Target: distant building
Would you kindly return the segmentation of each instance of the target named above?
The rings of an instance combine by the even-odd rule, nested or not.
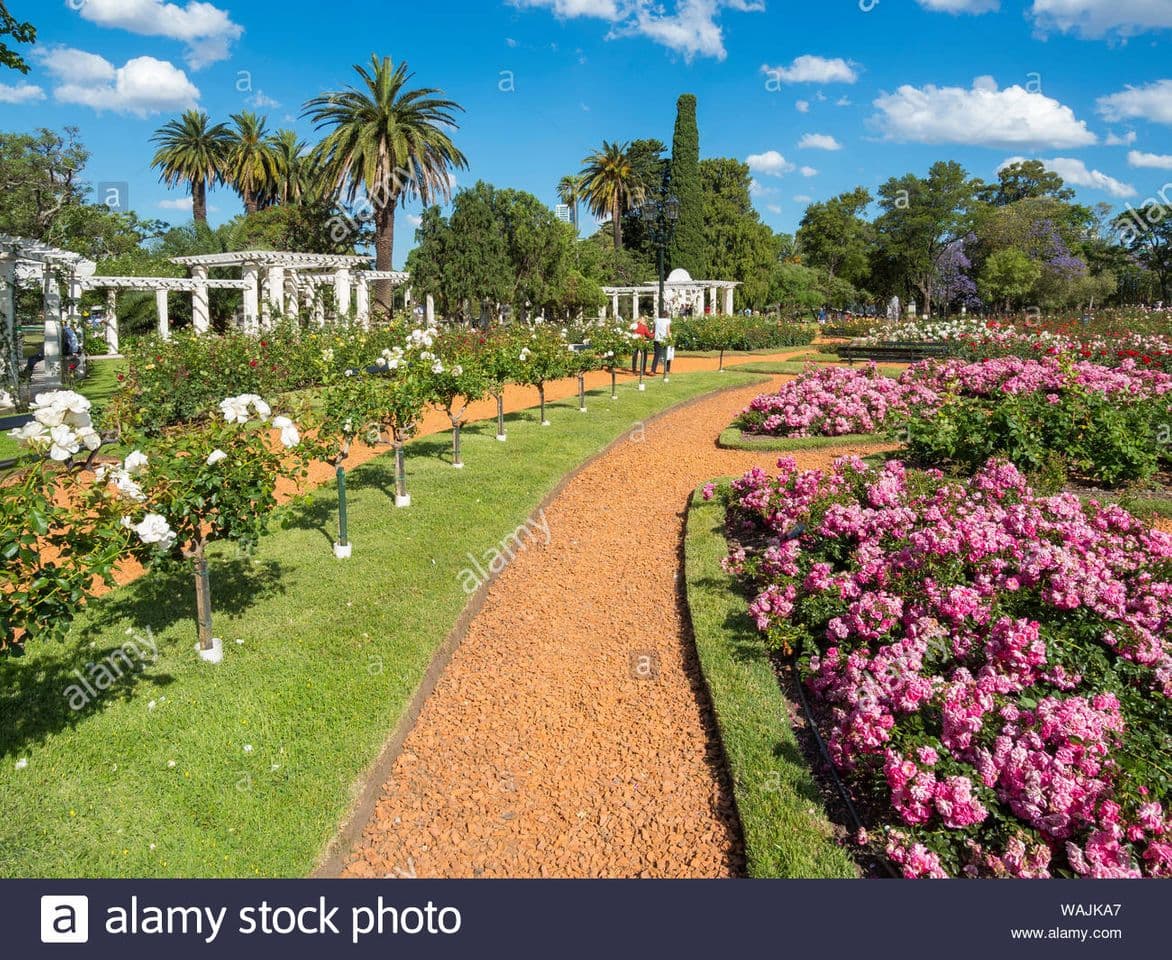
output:
[[[555,209],[556,216],[560,221],[571,224],[574,223],[573,209],[569,205],[563,204],[558,204]]]

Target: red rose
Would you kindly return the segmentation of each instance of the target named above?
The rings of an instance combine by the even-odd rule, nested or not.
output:
[[[259,365],[257,360],[253,360],[251,361],[250,362],[250,367],[255,368]]]

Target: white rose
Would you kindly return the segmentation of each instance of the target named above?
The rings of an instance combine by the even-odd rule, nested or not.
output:
[[[250,418],[247,399],[241,397],[225,399],[220,404],[220,408],[227,423],[247,424]]]
[[[123,469],[127,476],[134,477],[143,471],[147,466],[149,462],[149,458],[139,450],[135,450],[126,457],[123,465]]]
[[[44,445],[48,438],[48,429],[41,423],[35,420],[22,427],[10,431],[10,435],[14,440],[34,448],[38,448]]]
[[[222,449],[215,449],[208,457],[206,461],[207,466],[214,466],[229,457]]]
[[[461,376],[463,373],[463,369],[461,365],[455,365],[452,370],[452,374],[457,377]]]
[[[273,420],[272,426],[280,430],[280,438],[283,445],[287,448],[292,448],[297,446],[300,442],[300,435],[298,430],[292,420],[287,417],[279,416]]]
[[[49,454],[50,458],[56,461],[63,462],[68,461],[79,452],[81,443],[76,433],[69,426],[61,425],[53,428],[50,432],[51,444]]]
[[[439,375],[444,373],[444,368],[442,362],[437,360],[433,365],[431,369],[432,369],[433,374]]]
[[[128,475],[123,471],[119,471],[114,476],[114,481],[116,489],[124,496],[130,499],[141,502],[145,500],[145,496],[140,486]]]
[[[270,407],[264,400],[259,397],[251,397],[252,405],[258,415],[262,420],[267,421],[270,417],[272,412]]]
[[[92,451],[96,451],[101,448],[103,442],[100,434],[91,427],[85,427],[77,431],[77,437],[88,450]]]
[[[149,545],[157,544],[168,550],[175,542],[176,536],[166,519],[160,515],[151,513],[146,515],[142,521],[133,528],[143,543]]]

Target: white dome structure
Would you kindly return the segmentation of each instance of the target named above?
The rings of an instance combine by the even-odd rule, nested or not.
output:
[[[689,284],[693,282],[693,279],[688,271],[682,268],[676,268],[668,276],[666,282],[669,284]]]

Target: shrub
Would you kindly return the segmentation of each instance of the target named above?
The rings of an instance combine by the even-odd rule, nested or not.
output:
[[[728,527],[735,541],[727,564],[756,591],[749,610],[772,647],[796,654],[801,680],[814,696],[830,757],[860,795],[870,798],[878,843],[907,876],[1005,876],[1172,877],[1172,777],[1167,770],[1172,658],[1172,536],[1149,529],[1117,506],[1084,505],[1072,495],[1037,498],[1014,466],[990,461],[969,483],[943,483],[940,474],[907,472],[898,462],[873,471],[854,458],[838,461],[830,474],[800,472],[792,459],[781,460],[776,479],[756,469],[732,485]]]
[[[673,336],[677,349],[683,351],[748,351],[810,345],[818,334],[817,326],[781,322],[763,317],[707,315],[698,317],[677,319],[673,323]]]

